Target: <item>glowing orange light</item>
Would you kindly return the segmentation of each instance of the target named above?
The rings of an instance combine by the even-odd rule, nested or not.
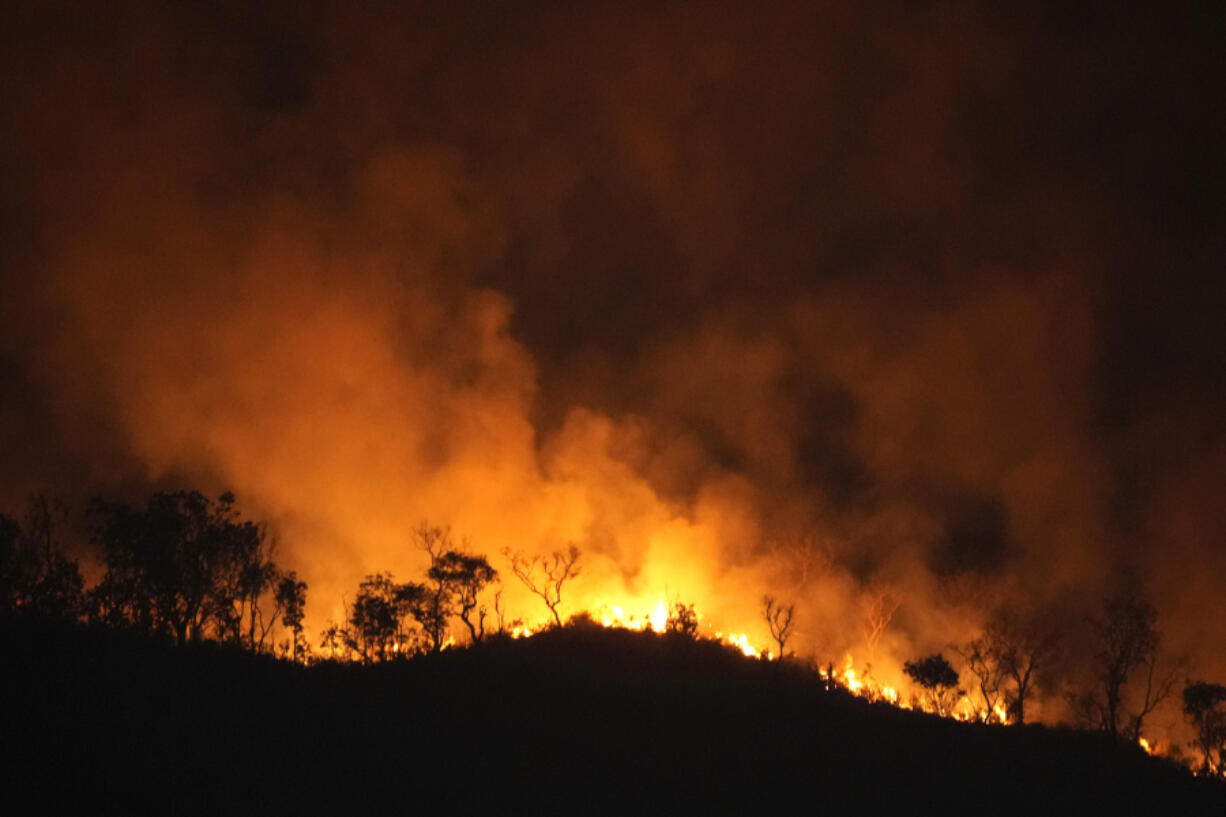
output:
[[[725,639],[727,643],[740,649],[745,656],[752,657],[759,657],[759,651],[749,644],[747,634],[742,633],[738,635],[730,635]]]
[[[654,632],[661,633],[665,631],[669,616],[667,607],[663,599],[660,599],[649,617],[650,626]]]
[[[870,701],[883,702],[905,710],[917,709],[926,713],[940,715],[963,722],[1008,724],[1010,719],[1006,709],[999,701],[990,706],[974,704],[970,698],[964,696],[943,712],[938,711],[936,701],[920,696],[904,697],[898,688],[874,679],[868,667],[857,669],[852,653],[845,653],[842,668],[837,670],[830,666],[818,668],[818,676],[824,681],[841,686],[850,693]],[[597,600],[589,609],[589,616],[607,628],[616,628],[642,632],[664,633],[668,630],[669,607],[664,599],[658,598],[652,608],[642,601],[624,601],[616,605]],[[747,657],[772,659],[772,652],[753,645],[747,632],[728,633],[715,630],[709,637],[735,648]],[[519,624],[509,631],[513,638],[529,637],[545,629],[544,625]],[[1146,739],[1141,737],[1140,744],[1149,754],[1154,751]],[[455,638],[449,638],[443,647],[455,646]]]

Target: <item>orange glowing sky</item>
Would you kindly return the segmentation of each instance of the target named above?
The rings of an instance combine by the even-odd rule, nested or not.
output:
[[[714,4],[706,12],[600,3],[515,10],[462,2],[359,14],[338,3],[255,11],[240,3],[147,8],[137,2],[64,14],[31,6],[1,13],[0,81],[3,243],[0,253],[0,508],[41,487],[78,500],[94,492],[139,499],[158,486],[235,490],[246,515],[268,521],[282,561],[308,579],[313,627],[338,618],[363,574],[387,569],[407,578],[424,567],[408,536],[419,521],[446,524],[485,554],[581,546],[585,569],[563,609],[615,603],[651,610],[659,599],[695,602],[710,624],[769,641],[758,608],[767,591],[799,605],[797,651],[821,655],[862,654],[864,590],[887,585],[905,600],[879,648],[879,672],[893,682],[901,659],[969,637],[995,603],[1056,612],[1075,622],[1107,592],[1138,588],[1158,605],[1170,648],[1221,677],[1226,523],[1217,485],[1226,468],[1220,152],[1201,149],[1223,122],[1201,99],[1197,57],[1217,49],[1193,22],[1130,20],[1121,30],[1162,29],[1169,50],[1138,65],[1123,34],[1084,45],[1042,13],[1007,20],[982,3],[927,9],[902,20],[844,3]],[[512,611],[543,618],[543,609],[508,580]]]

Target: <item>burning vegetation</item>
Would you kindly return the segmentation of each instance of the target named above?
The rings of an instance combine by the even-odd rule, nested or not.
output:
[[[5,620],[64,620],[166,640],[188,652],[221,644],[292,673],[392,675],[509,646],[526,654],[582,623],[609,640],[724,651],[755,673],[802,673],[815,689],[939,729],[1028,741],[1032,725],[1074,724],[1128,749],[1175,759],[1204,778],[1222,777],[1226,540],[1226,362],[1226,183],[1218,8],[1173,13],[1101,3],[1070,16],[1047,4],[871,4],[831,0],[709,0],[699,15],[686,3],[276,2],[15,2],[0,7],[0,505],[0,604]]]
[[[1063,694],[1078,725],[1125,738],[1146,750],[1183,758],[1197,775],[1222,776],[1226,734],[1226,693],[1219,684],[1188,681],[1182,691],[1183,710],[1195,734],[1186,756],[1170,741],[1155,746],[1143,731],[1148,717],[1172,696],[1177,670],[1159,651],[1158,611],[1139,598],[1124,596],[1108,600],[1086,628],[1094,635],[1083,689],[1060,683],[1052,667],[1068,672],[1069,660],[1058,661],[1068,629],[998,608],[968,642],[951,644],[959,669],[940,652],[904,660],[900,677],[889,675],[890,660],[876,648],[900,604],[874,591],[867,592],[864,646],[879,662],[858,664],[850,650],[833,662],[814,651],[802,656],[794,650],[800,625],[796,604],[763,596],[756,629],[734,630],[681,598],[648,600],[612,597],[584,598],[584,556],[576,545],[536,558],[505,550],[506,574],[448,528],[420,524],[411,534],[411,546],[427,563],[422,581],[399,581],[390,571],[367,575],[344,604],[345,618],[322,627],[313,643],[305,624],[307,584],[275,563],[275,542],[265,526],[240,518],[232,493],[211,501],[197,492],[156,493],[143,509],[101,500],[90,505],[91,536],[103,563],[100,578],[87,588],[77,563],[64,554],[57,533],[67,515],[63,505],[40,495],[31,501],[24,525],[0,515],[0,595],[6,616],[32,620],[69,620],[140,632],[181,645],[214,641],[299,664],[336,663],[381,664],[497,639],[521,639],[568,625],[627,630],[718,643],[751,659],[808,667],[826,690],[840,689],[858,698],[959,721],[1002,726],[1024,724],[1039,695]],[[508,610],[505,574],[526,591],[528,604]],[[756,642],[750,632],[768,633],[771,644]]]

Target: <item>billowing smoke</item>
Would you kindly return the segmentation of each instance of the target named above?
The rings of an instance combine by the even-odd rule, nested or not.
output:
[[[586,567],[571,606],[662,599],[696,602],[712,623],[766,638],[758,607],[765,592],[799,604],[798,651],[833,656],[865,649],[864,608],[885,591],[902,602],[878,648],[882,666],[968,638],[993,605],[1068,609],[1073,622],[1110,591],[1139,588],[1158,603],[1170,647],[1221,675],[1223,553],[1220,287],[1202,276],[1221,265],[1221,241],[1191,176],[1207,158],[1149,120],[1210,125],[1133,68],[1102,68],[1128,47],[1123,33],[1093,53],[1050,33],[1045,16],[1003,20],[972,4],[938,5],[888,17],[840,4],[678,6],[430,4],[363,15],[336,4],[253,13],[242,3],[7,9],[0,67],[4,301],[0,305],[0,485],[7,508],[38,487],[79,499],[94,492],[137,499],[157,485],[235,491],[247,515],[269,521],[281,560],[309,580],[314,625],[334,619],[364,573],[421,570],[408,533],[421,520],[448,525],[486,554],[581,546]],[[1191,22],[1163,71],[1178,81],[1206,48]],[[541,613],[512,581],[506,591],[521,616]]]

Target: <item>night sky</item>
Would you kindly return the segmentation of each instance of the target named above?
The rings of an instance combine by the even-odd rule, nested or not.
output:
[[[991,3],[450,3],[342,3],[4,3],[0,27],[0,508],[16,509],[31,490],[140,498],[156,487],[233,488],[246,512],[277,529],[281,557],[309,578],[321,621],[365,572],[412,565],[405,532],[420,519],[449,523],[487,552],[578,543],[588,555],[593,595],[621,582],[630,594],[679,591],[731,616],[756,607],[761,590],[794,581],[796,552],[819,553],[828,577],[797,589],[812,650],[852,643],[839,618],[864,587],[888,583],[904,593],[895,648],[939,646],[960,634],[984,588],[1016,605],[1076,609],[1122,589],[1145,593],[1158,607],[1169,647],[1222,677],[1226,571],[1226,280],[1226,106],[1222,89],[1223,12],[1037,2],[1004,12]]]

